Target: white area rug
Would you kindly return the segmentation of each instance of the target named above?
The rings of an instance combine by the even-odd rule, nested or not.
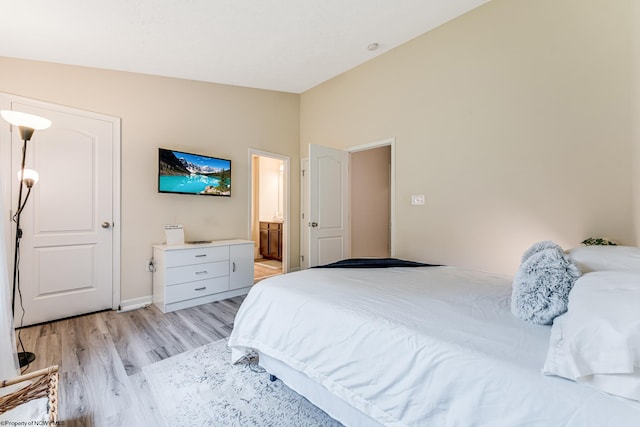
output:
[[[153,393],[158,408],[167,426],[289,426],[293,427],[318,426],[342,426],[305,399],[290,389],[279,380],[273,382],[269,381],[269,375],[254,361],[230,365],[230,352],[224,339],[144,367],[143,372]]]

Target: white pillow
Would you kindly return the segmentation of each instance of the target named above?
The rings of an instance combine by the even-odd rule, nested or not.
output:
[[[594,387],[608,393],[640,401],[640,273],[629,271],[601,271],[584,274],[576,281],[569,297],[568,311],[554,320],[547,357],[543,370],[544,374],[562,376]]]
[[[640,273],[640,248],[628,246],[595,245],[591,246],[580,246],[566,251],[570,258],[576,262],[583,273],[598,271],[623,270],[630,270]]]

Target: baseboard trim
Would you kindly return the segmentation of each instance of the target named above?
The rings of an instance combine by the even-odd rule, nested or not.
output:
[[[127,300],[123,300],[118,308],[117,313],[121,313],[138,309],[146,307],[152,304],[152,296],[148,294],[148,296],[131,299]]]

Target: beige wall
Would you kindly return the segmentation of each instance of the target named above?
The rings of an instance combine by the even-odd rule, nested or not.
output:
[[[144,75],[5,58],[0,58],[0,91],[12,94],[115,116],[122,119],[122,191],[121,296],[123,301],[151,295],[151,274],[145,271],[145,264],[151,255],[151,245],[164,241],[163,224],[184,224],[186,240],[249,238],[249,147],[291,156],[291,176],[298,176],[299,155],[299,95]],[[170,148],[232,159],[232,194],[231,198],[162,194],[157,193],[157,147]],[[299,207],[297,181],[291,183],[291,219],[297,219]],[[291,260],[298,260],[298,224],[291,226]]]
[[[388,145],[350,153],[350,195],[351,257],[390,257],[390,237],[389,233],[390,215],[390,173],[391,147]]]
[[[302,94],[301,99],[301,156],[305,156],[310,142],[344,148],[396,136],[396,255],[405,258],[510,273],[516,270],[522,252],[534,242],[551,238],[567,248],[590,236],[607,236],[628,244],[637,244],[639,238],[634,223],[632,133],[640,118],[631,114],[632,88],[632,0],[494,0],[473,11]],[[410,194],[426,194],[426,206],[410,206]],[[636,189],[636,209],[640,205]]]

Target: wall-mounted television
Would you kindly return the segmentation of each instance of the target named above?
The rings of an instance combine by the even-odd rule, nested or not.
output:
[[[226,159],[159,148],[158,191],[162,193],[196,194],[198,195],[231,196],[231,161]]]

